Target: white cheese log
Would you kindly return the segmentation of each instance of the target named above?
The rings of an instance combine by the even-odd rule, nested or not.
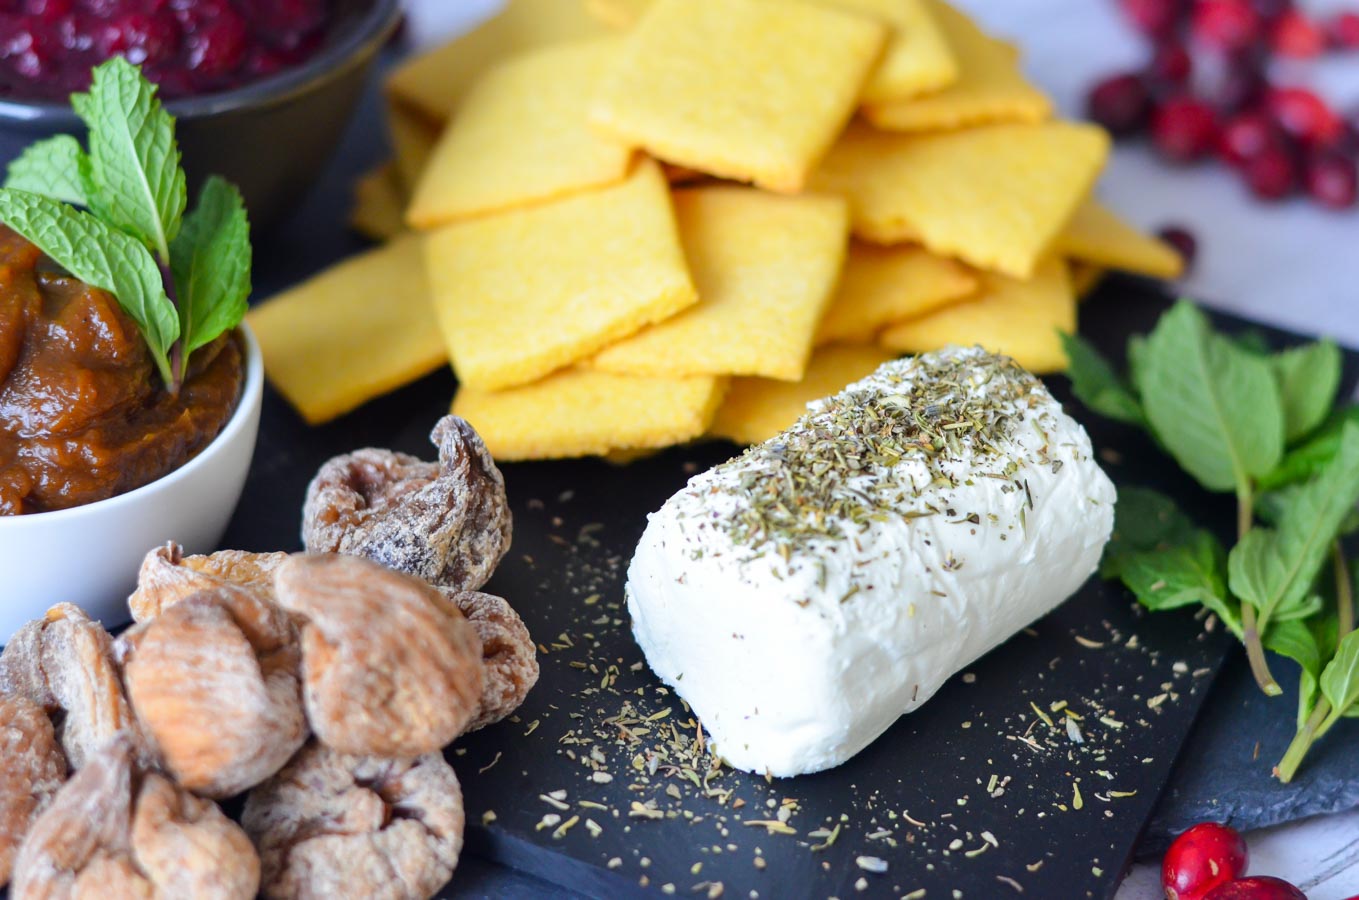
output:
[[[635,636],[654,672],[690,704],[722,757],[735,768],[781,776],[814,772],[840,764],[872,742],[900,716],[925,702],[949,677],[1061,603],[1092,574],[1112,529],[1115,488],[1093,458],[1089,438],[1036,379],[1006,359],[972,349],[953,348],[887,364],[872,376],[815,405],[793,428],[737,458],[698,475],[651,517],[629,568],[626,593]],[[935,442],[942,448],[932,453],[911,441]]]

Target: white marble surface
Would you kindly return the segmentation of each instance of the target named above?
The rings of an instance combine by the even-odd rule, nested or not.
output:
[[[1359,211],[1327,212],[1300,200],[1267,206],[1251,199],[1237,179],[1215,164],[1178,170],[1161,164],[1138,142],[1118,147],[1099,187],[1106,201],[1147,229],[1174,222],[1187,226],[1200,240],[1196,268],[1182,286],[1186,294],[1210,305],[1307,333],[1324,333],[1359,348]],[[1098,76],[1138,65],[1147,51],[1141,39],[1119,21],[1114,0],[955,0],[996,33],[1013,38],[1024,47],[1028,70],[1068,114],[1079,115],[1086,87]],[[1359,811],[1248,834],[1252,855],[1251,873],[1283,876],[1305,889],[1310,900],[1347,900],[1359,894]],[[498,0],[407,0],[414,40],[427,45],[469,27],[499,6]],[[1279,75],[1317,88],[1341,109],[1359,108],[1359,57],[1352,56],[1289,69]],[[1146,865],[1135,868],[1119,891],[1116,900],[1159,900],[1159,867]],[[1315,0],[1303,6],[1318,11],[1356,5],[1354,0]]]

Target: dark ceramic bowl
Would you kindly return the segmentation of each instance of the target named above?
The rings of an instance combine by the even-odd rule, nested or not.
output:
[[[377,54],[399,23],[399,0],[336,0],[335,18],[325,44],[307,62],[233,90],[166,101],[166,107],[177,119],[177,135],[190,185],[192,207],[198,184],[209,174],[221,174],[241,188],[254,227],[264,229],[284,218],[296,206],[326,164],[360,98],[366,76]],[[84,126],[67,105],[58,103],[0,100],[0,164],[6,164],[34,140],[60,132],[84,137]]]

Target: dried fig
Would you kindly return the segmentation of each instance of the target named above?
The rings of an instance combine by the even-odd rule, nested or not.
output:
[[[267,598],[272,598],[272,573],[289,555],[282,552],[260,553],[226,550],[207,555],[184,556],[180,545],[170,542],[149,552],[141,565],[137,588],[128,601],[135,622],[145,622],[160,614],[163,610],[197,591],[231,585],[256,592]]]
[[[440,451],[438,464],[386,450],[364,449],[325,462],[309,486],[304,507],[303,541],[308,552],[333,552],[362,556],[438,585],[472,591],[485,584],[510,545],[512,525],[501,474],[477,433],[461,418],[446,416],[437,423],[430,437]]]
[[[480,644],[473,626],[425,582],[357,557],[334,555],[301,555],[290,558],[275,573],[275,593],[280,606],[306,619],[302,629],[304,701],[312,728],[323,743],[341,752],[407,758],[439,750],[459,734],[479,708],[483,682]]]
[[[65,757],[57,743],[52,725],[43,709],[21,694],[0,694],[0,793],[0,888],[9,882],[16,852],[34,818],[46,807],[66,779],[67,768]]]
[[[302,705],[298,635],[287,614],[256,594],[230,584],[188,595],[151,620],[135,626],[119,638],[116,647],[130,699],[141,727],[163,764],[182,786],[205,797],[226,797],[240,792],[277,772],[306,740],[307,728]]]
[[[11,892],[14,900],[33,898],[128,897],[165,898],[253,898],[259,886],[259,860],[246,834],[210,801],[192,797],[159,774],[144,772],[135,764],[133,741],[120,734],[90,756],[86,764],[59,791],[49,807],[36,819],[17,855]]]
[[[456,591],[444,588],[440,593],[463,613],[480,637],[485,678],[479,710],[464,731],[472,731],[502,720],[516,710],[539,678],[539,670],[535,647],[527,628],[508,602],[499,597],[475,591]]]
[[[30,621],[14,636],[0,657],[0,691],[22,694],[51,714],[61,711],[58,737],[71,767],[79,770],[88,756],[118,732],[132,733],[142,762],[147,757],[112,656],[112,639],[102,626],[72,604],[64,603],[51,607],[44,618]]]
[[[262,895],[271,898],[372,898],[376,900],[401,900],[432,897],[451,877],[463,845],[464,813],[461,792],[455,773],[440,754],[430,754],[408,761],[345,755],[313,742],[303,749],[283,771],[250,792],[241,821],[259,850],[263,874]]]

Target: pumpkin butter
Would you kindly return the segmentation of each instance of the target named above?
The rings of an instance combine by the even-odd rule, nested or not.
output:
[[[183,465],[218,435],[237,404],[243,378],[240,346],[229,334],[196,351],[178,396],[166,390],[135,322],[124,313],[111,295],[70,277],[41,269],[42,252],[12,231],[0,225],[0,515],[16,515],[64,509],[106,499],[150,483]]]

